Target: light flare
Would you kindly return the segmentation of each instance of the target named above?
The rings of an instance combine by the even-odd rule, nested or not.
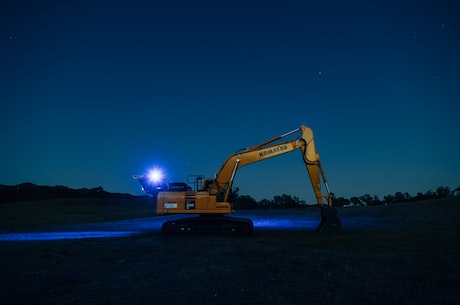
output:
[[[148,171],[147,176],[149,183],[156,184],[160,184],[163,180],[165,176],[163,172],[160,168],[153,168]]]

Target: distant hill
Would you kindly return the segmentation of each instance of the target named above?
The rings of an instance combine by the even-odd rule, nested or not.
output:
[[[73,189],[65,186],[41,186],[28,182],[12,186],[0,185],[0,203],[23,201],[28,201],[52,199],[79,198],[129,198],[140,197],[129,194],[111,193],[104,191],[102,187]]]

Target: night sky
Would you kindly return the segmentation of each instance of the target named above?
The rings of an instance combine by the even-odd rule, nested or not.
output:
[[[305,124],[313,129],[316,145],[332,192],[339,198],[366,194],[382,196],[400,191],[413,195],[442,186],[460,187],[460,123],[460,10],[455,1],[188,1],[131,1],[1,1],[0,8],[0,90],[1,137],[0,184],[12,185],[27,182],[43,185],[62,185],[76,188],[101,186],[108,192],[142,194],[139,183],[131,177],[155,166],[163,168],[171,181],[186,181],[188,175],[201,174],[211,179],[228,157],[239,149],[257,144]],[[249,195],[257,200],[270,199],[275,195],[288,194],[310,202],[315,200],[299,150],[286,155],[244,167],[238,172],[235,182],[242,195]]]

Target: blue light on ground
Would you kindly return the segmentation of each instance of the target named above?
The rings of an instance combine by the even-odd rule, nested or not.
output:
[[[319,221],[305,218],[306,219],[280,219],[265,217],[255,217],[257,218],[252,218],[255,230],[291,230],[304,229],[315,228],[319,223]]]
[[[191,216],[181,215],[169,215],[127,220],[108,222],[86,224],[68,225],[59,227],[49,228],[44,232],[10,232],[0,233],[0,241],[33,241],[79,239],[122,237],[131,236],[161,231],[161,226],[165,221]],[[275,211],[237,211],[233,216],[251,219],[253,222],[255,231],[287,231],[291,230],[314,231],[320,223],[320,215],[317,210],[299,210],[295,211],[283,210]],[[420,219],[402,219],[396,216],[387,217],[374,215],[338,214],[339,217],[345,230],[354,229],[371,229],[385,226],[392,227],[399,225],[404,222],[420,222]]]
[[[314,230],[320,222],[320,215],[318,210],[311,211],[309,210],[276,210],[270,211],[257,210],[253,211],[237,211],[234,216],[251,219],[254,225],[254,231],[277,230]]]
[[[12,233],[0,234],[0,241],[34,241],[53,240],[76,239],[100,238],[117,237],[130,236],[135,232],[113,231],[86,231],[84,232],[36,232]]]
[[[173,219],[175,217],[149,217],[147,218],[135,219],[107,222],[71,225],[49,228],[44,232],[14,232],[0,233],[0,241],[35,241],[58,240],[85,239],[123,237],[144,234],[150,232],[159,232],[163,222]],[[175,218],[180,218],[177,214]]]

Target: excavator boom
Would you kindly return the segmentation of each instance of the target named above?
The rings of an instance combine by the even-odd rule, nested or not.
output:
[[[315,146],[312,129],[303,125],[289,132],[278,136],[255,146],[247,148],[230,156],[224,163],[217,174],[210,191],[211,195],[224,191],[223,201],[228,200],[228,196],[235,176],[236,170],[246,165],[289,153],[295,150],[300,149],[315,195],[317,203],[321,206],[325,203],[330,206],[332,205],[331,200],[331,195],[321,163]],[[273,143],[296,132],[301,130],[301,136],[296,139],[275,144]],[[324,195],[321,187],[321,178],[326,189],[326,193]]]

